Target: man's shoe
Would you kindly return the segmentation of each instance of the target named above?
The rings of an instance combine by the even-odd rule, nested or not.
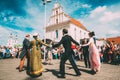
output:
[[[16,67],[16,69],[19,69],[19,67]]]
[[[23,69],[21,70],[18,71],[20,72],[25,71]]]
[[[92,70],[91,69],[91,73],[92,75],[96,74],[96,71]]]
[[[65,75],[62,75],[60,74],[56,76],[59,78],[65,78]]]
[[[80,74],[76,74],[75,76],[81,76],[81,72]]]

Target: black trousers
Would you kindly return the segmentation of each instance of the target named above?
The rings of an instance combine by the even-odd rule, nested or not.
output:
[[[27,70],[31,69],[30,68],[30,58],[27,58]]]
[[[84,57],[84,59],[85,67],[89,67],[90,69],[90,65],[89,54],[87,53],[83,53]]]
[[[76,63],[75,63],[73,55],[68,56],[67,57],[64,53],[61,58],[60,65],[60,74],[64,76],[65,74],[65,63],[68,59],[71,64],[77,75],[81,74],[80,73],[79,69],[77,67]]]

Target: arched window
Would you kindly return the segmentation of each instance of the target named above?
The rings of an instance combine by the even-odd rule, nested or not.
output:
[[[56,38],[58,38],[58,30],[56,30]]]
[[[75,41],[76,39],[76,29],[75,27],[74,31]]]
[[[58,11],[56,11],[56,15],[58,15]]]
[[[86,37],[86,33],[84,33],[84,39]]]
[[[79,34],[79,38],[81,44],[82,35],[82,31],[80,29]]]
[[[56,19],[56,24],[58,24],[58,19]]]

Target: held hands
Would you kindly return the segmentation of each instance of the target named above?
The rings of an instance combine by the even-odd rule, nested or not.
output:
[[[80,44],[79,46],[81,49],[82,45],[82,44]]]
[[[49,45],[50,48],[52,48],[52,45]]]
[[[47,47],[49,48],[53,48],[52,45],[48,45]]]
[[[76,47],[79,51],[81,49],[81,45],[80,45]]]
[[[81,46],[76,46],[77,49],[81,48],[79,47]]]

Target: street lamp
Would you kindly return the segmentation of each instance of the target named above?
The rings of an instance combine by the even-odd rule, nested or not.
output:
[[[46,34],[45,36],[46,30],[46,3],[50,3],[52,1],[50,0],[42,0],[43,2],[44,7],[45,5],[45,12],[44,17],[45,15],[44,20],[45,20],[44,23],[44,42],[46,42]],[[44,62],[45,60],[45,46],[44,48]]]
[[[47,5],[45,4],[51,2],[51,0],[41,0],[43,1],[43,5]]]

